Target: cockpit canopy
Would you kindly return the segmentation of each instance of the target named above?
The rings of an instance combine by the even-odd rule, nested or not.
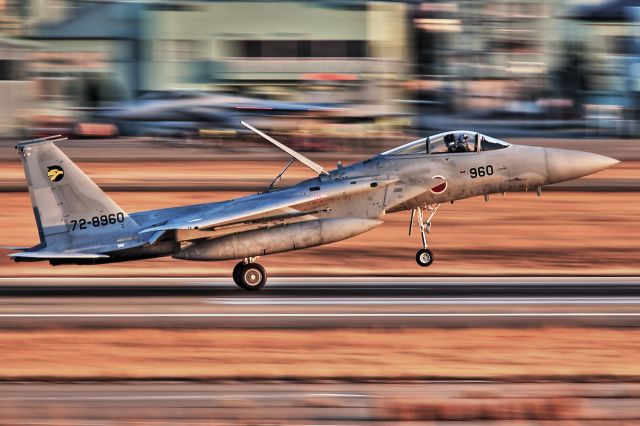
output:
[[[503,141],[471,131],[458,130],[438,134],[411,142],[401,146],[382,153],[381,155],[405,155],[428,154],[436,155],[441,154],[448,154],[471,153],[481,151],[488,151],[506,148],[510,145]]]

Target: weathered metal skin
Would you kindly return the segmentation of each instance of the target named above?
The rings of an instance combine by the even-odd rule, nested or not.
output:
[[[355,236],[380,225],[386,214],[493,193],[522,191],[587,175],[614,165],[617,160],[599,155],[578,151],[514,145],[469,131],[452,131],[417,140],[348,166],[329,171],[285,147],[288,153],[318,173],[316,177],[286,188],[274,189],[226,201],[147,211],[128,214],[113,201],[54,144],[56,140],[47,138],[19,143],[17,147],[24,166],[40,238],[38,245],[10,255],[16,261],[48,260],[52,264],[75,263],[88,264],[117,262],[170,255],[178,259],[201,260],[244,259],[331,243]],[[473,148],[460,149],[459,144],[468,136]]]
[[[248,231],[232,234],[195,244],[176,253],[173,257],[178,259],[211,261],[212,260],[227,260],[260,256],[322,245],[346,239],[370,230],[384,222],[379,220],[355,218],[332,218],[307,221]]]

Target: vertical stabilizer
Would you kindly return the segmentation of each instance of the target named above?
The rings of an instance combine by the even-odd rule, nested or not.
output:
[[[120,234],[122,230],[138,227],[136,223],[59,149],[54,143],[63,139],[44,138],[20,143],[16,146],[23,164],[41,243],[47,245],[57,239],[63,240],[66,246],[73,246],[73,240],[83,240],[87,237],[95,238],[112,233]]]

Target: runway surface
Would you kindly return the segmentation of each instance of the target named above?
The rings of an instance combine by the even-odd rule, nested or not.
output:
[[[471,421],[475,424],[537,424],[541,421],[572,425],[590,420],[597,425],[637,421],[640,417],[640,385],[636,383],[509,383],[474,381],[435,381],[418,383],[309,383],[282,382],[260,383],[184,383],[170,382],[49,384],[8,383],[0,385],[0,421],[4,424],[124,424],[213,424],[256,424],[369,424],[374,421],[398,422],[404,420],[421,424],[425,421]]]
[[[85,327],[199,327],[231,328],[238,327],[263,328],[366,327],[514,327],[539,325],[588,326],[640,326],[640,278],[579,277],[557,278],[407,278],[390,277],[386,278],[273,278],[261,292],[249,293],[237,289],[229,279],[183,278],[0,278],[0,328]]]

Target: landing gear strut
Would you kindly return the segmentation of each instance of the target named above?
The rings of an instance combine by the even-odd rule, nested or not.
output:
[[[248,291],[256,291],[261,289],[266,284],[267,278],[266,270],[259,264],[255,262],[256,258],[248,258],[238,263],[233,269],[232,276],[235,283],[241,288]]]
[[[430,232],[431,226],[431,222],[437,211],[441,203],[433,204],[416,208],[411,211],[411,216],[409,230],[409,235],[411,235],[415,214],[417,212],[418,223],[421,234],[423,248],[416,253],[416,261],[419,266],[426,267],[432,264],[434,259],[433,252],[428,247],[427,236]],[[428,219],[425,222],[423,212],[425,210],[430,212]]]

